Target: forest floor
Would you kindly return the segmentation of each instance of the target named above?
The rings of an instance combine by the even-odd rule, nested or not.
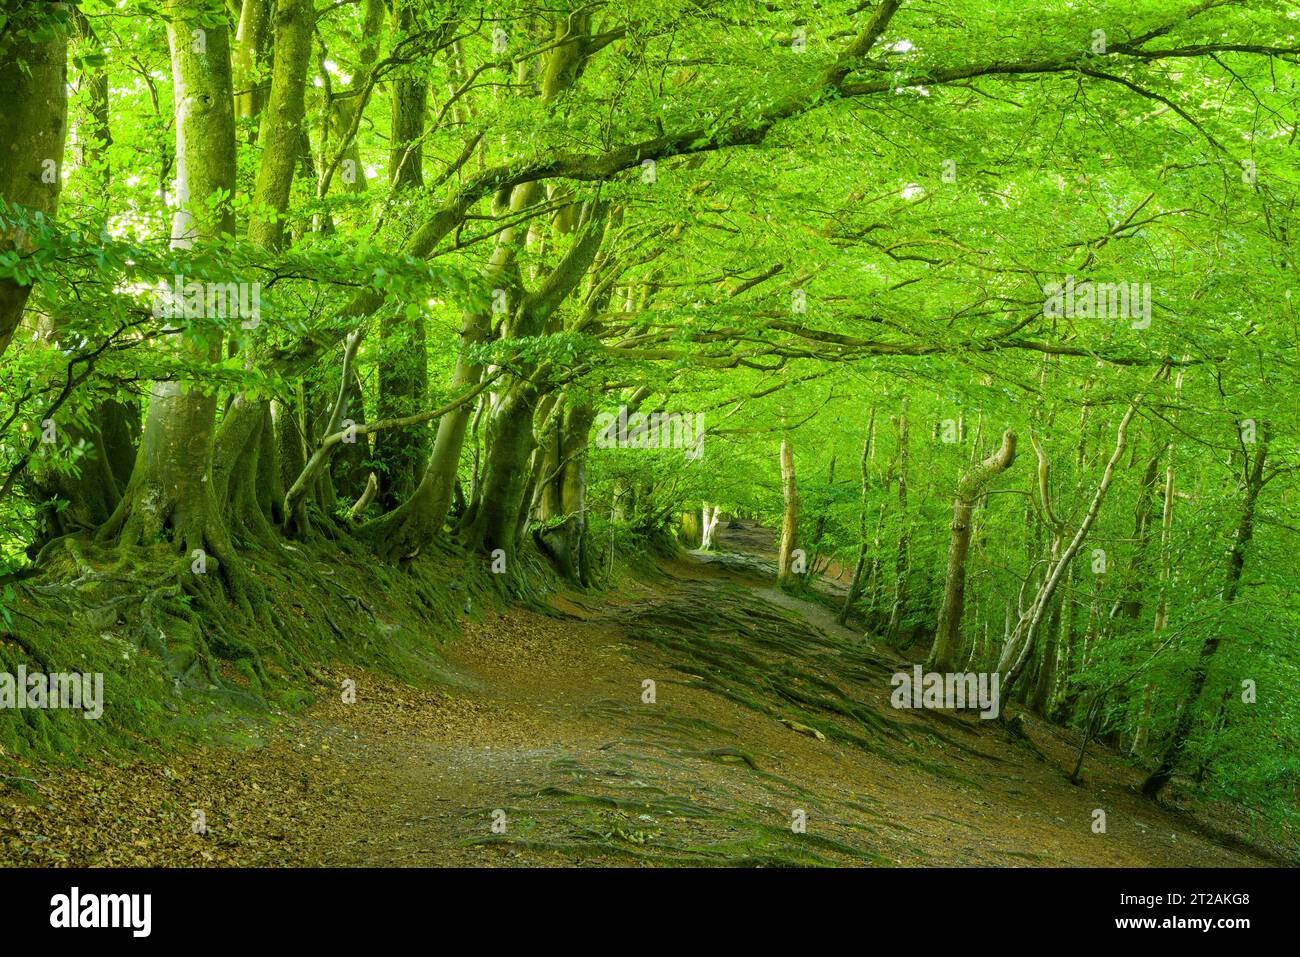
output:
[[[527,610],[486,611],[441,649],[456,683],[420,689],[379,673],[335,670],[325,678],[357,681],[355,704],[334,693],[299,714],[248,724],[246,744],[179,749],[153,759],[104,757],[76,770],[29,764],[29,796],[0,786],[0,865],[332,865],[499,866],[720,864],[1198,866],[1262,866],[1281,863],[1279,848],[1249,842],[1240,809],[1159,807],[1136,794],[1141,775],[1105,748],[1090,747],[1080,786],[1066,782],[1078,750],[1077,734],[1028,718],[1029,746],[974,715],[893,709],[888,676],[912,663],[842,627],[822,604],[789,596],[774,587],[770,529],[720,529],[718,553],[686,553],[615,590],[553,597],[554,615]],[[1106,811],[1104,834],[1093,831],[1094,809]],[[654,703],[643,700],[646,680],[654,681]],[[194,833],[195,812],[202,812],[206,833]]]

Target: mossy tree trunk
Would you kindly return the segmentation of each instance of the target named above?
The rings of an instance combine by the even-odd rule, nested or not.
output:
[[[528,472],[526,465],[534,447],[533,418],[549,369],[547,365],[523,364],[501,396],[488,427],[488,449],[481,482],[460,526],[467,546],[487,554],[501,548],[508,556],[515,554],[521,511],[529,505],[523,499]],[[506,326],[506,340],[535,336],[544,328],[548,319],[573,292],[592,265],[603,240],[607,209],[601,204],[584,204],[580,233],[558,265],[547,275],[537,290],[524,296]]]
[[[0,101],[5,118],[0,123],[0,196],[7,204],[22,206],[50,217],[56,214],[61,186],[67,115],[67,21],[70,4],[32,0],[10,0],[4,7],[7,21],[0,35]],[[22,317],[32,287],[8,278],[0,278],[0,357],[5,352]],[[30,239],[0,222],[0,252],[30,253]]]
[[[271,39],[271,14],[275,0],[243,0],[240,8],[233,54],[233,69],[232,80],[235,96],[235,115],[238,120],[254,120],[259,116],[266,101],[266,82],[262,74],[269,58]]]
[[[259,87],[257,97],[250,99],[246,89],[236,99],[236,110],[249,110],[248,116],[260,118],[261,157],[257,171],[248,228],[248,241],[271,252],[283,249],[286,239],[284,216],[288,206],[303,131],[306,81],[316,14],[310,0],[280,0],[271,16],[250,0],[242,7],[241,30],[250,29],[250,36],[241,38],[236,55],[237,67],[245,57],[260,61],[274,59],[269,88]],[[276,528],[286,520],[280,505],[283,495],[280,454],[270,401],[239,394],[227,406],[214,446],[213,480],[219,504],[233,534],[273,549],[277,542]],[[250,333],[255,343],[260,334],[256,325]],[[251,26],[244,20],[254,18]]]
[[[120,545],[152,544],[167,540],[176,551],[189,554],[198,548],[219,560],[226,574],[233,574],[236,558],[219,511],[210,469],[217,396],[198,380],[155,382],[131,480],[114,514],[97,534]],[[235,185],[235,142],[228,31],[224,24],[211,24],[202,0],[173,0],[167,6],[176,106],[178,207],[173,222],[173,247],[183,249],[233,233],[234,216],[231,204],[210,202],[215,195],[233,196]],[[200,320],[175,337],[172,346],[199,366],[221,359],[222,334],[214,324]]]
[[[288,208],[304,117],[306,80],[315,16],[311,0],[278,0],[273,19],[274,63],[269,95],[261,119],[259,140],[262,150],[254,194],[253,210],[248,229],[248,240],[266,249],[278,251],[284,244],[284,213]]]
[[[935,638],[926,666],[929,671],[952,672],[957,664],[956,657],[961,648],[961,623],[964,607],[967,556],[969,551],[974,509],[987,484],[1009,468],[1015,460],[1017,439],[1015,431],[1008,430],[1003,434],[1000,446],[977,467],[967,472],[959,481],[954,504],[943,601],[939,613]]]
[[[549,501],[538,536],[539,542],[568,581],[586,586],[591,584],[591,570],[588,549],[586,493],[586,465],[589,436],[596,415],[594,405],[584,402],[566,406],[561,415],[558,432],[558,460],[555,477],[548,477],[554,494],[543,501]]]
[[[370,541],[383,558],[391,560],[415,553],[443,531],[456,487],[461,453],[467,428],[476,406],[467,403],[439,419],[432,450],[417,487],[404,501],[361,529],[361,534]],[[452,394],[456,395],[477,385],[486,371],[473,352],[474,348],[488,341],[493,333],[493,314],[490,307],[464,311],[459,333],[460,343],[452,379]],[[494,302],[506,302],[509,291],[518,287],[515,263],[519,244],[523,239],[523,232],[510,226],[499,235],[488,263],[488,275],[502,293],[499,297],[494,290]],[[533,204],[540,192],[536,183],[514,189],[509,200],[496,204],[498,215],[517,214]]]

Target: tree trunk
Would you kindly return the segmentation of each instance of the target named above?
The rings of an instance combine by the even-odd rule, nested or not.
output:
[[[903,397],[898,418],[898,434],[899,532],[896,557],[894,594],[889,617],[886,627],[886,640],[892,643],[898,638],[906,606],[910,559],[910,536],[907,513],[909,440],[908,399]]]
[[[699,546],[701,550],[709,550],[713,548],[716,528],[720,517],[720,505],[714,505],[711,509],[708,503],[704,503],[702,514],[702,525]]]
[[[688,509],[681,513],[681,525],[679,535],[681,542],[689,549],[698,549],[703,547],[703,528],[700,511],[693,509]],[[622,519],[615,510],[619,508],[619,492],[616,488],[614,503],[611,508],[611,524]],[[702,508],[707,519],[708,506],[706,502]]]
[[[783,436],[780,448],[780,467],[784,506],[779,548],[777,581],[780,586],[788,585],[799,578],[792,568],[794,550],[798,543],[798,526],[800,505],[791,438],[788,432]]]
[[[98,536],[127,546],[169,540],[174,550],[188,554],[199,548],[216,557],[228,575],[233,575],[236,560],[217,506],[210,469],[216,396],[204,391],[201,382],[155,382],[142,438],[130,482],[112,518],[98,531]],[[234,231],[234,215],[229,200],[235,189],[235,146],[228,36],[225,25],[208,25],[202,0],[172,0],[167,7],[176,103],[178,208],[173,223],[173,247],[180,249]],[[198,364],[219,362],[221,355],[221,334],[211,327],[179,334],[175,346]],[[213,207],[209,199],[220,192],[228,200]]]
[[[395,189],[422,188],[424,184],[422,171],[423,161],[422,141],[424,133],[428,88],[427,76],[418,67],[404,69],[391,84],[392,91],[389,166],[390,185]],[[397,40],[409,36],[419,28],[416,18],[417,4],[411,0],[395,0],[394,6]]]
[[[821,509],[817,518],[809,547],[808,569],[816,573],[820,547],[825,531],[826,517],[829,510],[829,503]],[[828,467],[828,495],[833,495],[836,458],[832,453]]]
[[[380,420],[413,414],[423,408],[428,391],[426,328],[422,309],[416,309],[409,314],[400,310],[386,310],[380,320],[381,348],[379,362],[377,416]],[[421,140],[424,134],[428,81],[418,70],[407,68],[392,83],[389,171],[390,186],[397,191],[423,188]],[[380,475],[379,500],[385,509],[395,509],[408,500],[422,479],[422,463],[428,462],[429,437],[427,428],[380,432],[375,441],[375,455]],[[413,0],[396,0],[394,11],[398,38],[409,36],[418,28]]]
[[[965,593],[966,563],[970,543],[972,513],[986,485],[1013,464],[1016,453],[1017,435],[1009,429],[1003,435],[1001,445],[977,467],[966,473],[959,481],[954,506],[943,602],[939,614],[935,639],[926,666],[929,671],[951,672],[956,664],[955,658],[960,648],[960,635]]]
[[[526,467],[534,447],[533,418],[544,389],[549,368],[529,365],[519,369],[497,405],[488,427],[487,456],[480,485],[459,527],[468,547],[487,553],[500,549],[512,556],[517,544],[516,532],[521,528],[521,514],[530,504],[522,500],[529,471]],[[584,232],[576,238],[558,265],[542,280],[536,291],[526,294],[503,329],[503,338],[514,339],[538,335],[592,266],[604,236],[607,208],[602,204],[585,204],[582,220]]]
[[[1125,448],[1128,427],[1142,398],[1140,394],[1127,409],[1117,429],[1115,449],[1105,468],[1088,510],[1069,544],[1059,556],[1054,555],[1029,609],[1021,617],[998,662],[997,669],[1001,676],[1001,691],[1003,698],[1007,700],[1032,651],[1049,605],[1062,578],[1087,536],[1098,515],[1113,480],[1116,466]],[[1045,496],[1045,510],[1055,526],[1054,538],[1058,545],[1060,541],[1059,526],[1052,515]]]
[[[1166,463],[1163,491],[1160,538],[1160,583],[1153,625],[1153,643],[1158,649],[1161,636],[1168,626],[1168,589],[1171,576],[1170,540],[1172,526],[1175,483],[1174,460],[1174,445],[1171,439],[1164,444]],[[1140,758],[1146,753],[1155,692],[1149,681],[1143,687],[1131,753]],[[1175,398],[1181,397],[1184,372],[1180,368],[1175,381]]]
[[[259,139],[262,155],[255,188],[253,210],[248,230],[249,240],[256,245],[273,250],[282,248],[284,235],[283,215],[287,208],[303,126],[307,67],[310,57],[315,15],[311,0],[278,0],[274,17],[274,65],[267,107],[262,117]]]
[[[73,448],[84,443],[88,450],[73,469],[35,468],[33,494],[41,504],[41,528],[32,550],[34,554],[47,541],[66,534],[97,529],[112,515],[130,478],[140,426],[138,407],[115,399],[101,400],[97,396],[92,407],[85,410],[85,428],[70,420],[60,430],[66,447]],[[106,66],[88,56],[83,76],[88,93],[85,110],[75,121],[79,165],[94,177],[94,193],[106,205],[111,181],[107,150],[112,141],[109,120],[109,88]],[[100,45],[88,20],[75,8],[71,9],[79,54],[97,53]],[[73,350],[74,343],[64,342],[62,314],[55,314],[52,347]],[[107,208],[98,208],[100,227],[107,223]]]
[[[426,329],[422,312],[411,317],[386,311],[380,322],[381,349],[379,361],[377,419],[397,418],[417,413],[425,407],[428,391]],[[411,497],[421,478],[421,463],[428,462],[429,436],[427,425],[412,429],[390,430],[379,433],[375,442],[375,454],[381,478],[379,500],[385,509],[394,509]]]
[[[54,16],[67,10],[68,4],[13,0],[6,5],[7,22],[0,34],[0,101],[5,117],[0,126],[0,197],[11,206],[22,206],[51,218],[56,214],[60,194],[67,119],[67,37]],[[6,277],[0,277],[0,357],[4,354],[23,315],[31,286]],[[0,218],[0,253],[15,251],[22,255],[31,251],[31,240]]]
[[[273,0],[243,0],[239,15],[234,49],[232,82],[235,96],[235,117],[242,120],[255,120],[260,113],[266,98],[266,79],[260,75],[269,52],[270,38],[270,17]]]
[[[858,530],[859,540],[859,549],[849,589],[837,620],[842,625],[846,624],[854,604],[861,593],[866,566],[866,560],[868,548],[867,529],[868,521],[869,465],[874,453],[876,409],[874,405],[870,411],[866,437],[864,441],[860,464],[861,487]]]
[[[1059,598],[1054,601],[1051,614],[1046,629],[1043,650],[1028,699],[1028,707],[1036,713],[1045,716],[1049,714],[1051,701],[1055,690],[1059,649],[1059,637],[1062,613],[1062,600]]]
[[[487,430],[487,454],[482,478],[476,501],[472,503],[462,530],[467,546],[487,555],[500,548],[507,556],[514,557],[516,544],[515,535],[518,528],[524,486],[527,476],[526,464],[533,447],[532,423],[538,395],[531,383],[523,381],[502,398]]]
[[[446,415],[439,421],[432,451],[416,490],[401,504],[362,528],[361,532],[388,561],[412,553],[443,532],[455,488],[464,438],[474,407],[467,404]],[[468,310],[463,313],[458,354],[452,380],[453,394],[477,385],[484,374],[484,366],[469,355],[471,349],[489,340],[492,334],[492,314],[485,310]],[[513,228],[508,228],[499,236],[488,265],[488,275],[503,286],[510,284],[518,243],[523,237]],[[502,215],[518,213],[534,203],[538,193],[535,184],[514,190],[509,202],[497,204],[497,212]],[[476,502],[481,494],[477,480],[470,497]]]
[[[1142,785],[1142,794],[1155,798],[1168,783],[1177,767],[1188,741],[1211,664],[1220,644],[1220,635],[1213,631],[1203,644],[1194,666],[1189,689],[1173,732],[1157,768]],[[1221,600],[1226,605],[1233,605],[1238,592],[1249,546],[1253,537],[1258,497],[1264,483],[1264,469],[1268,448],[1267,426],[1258,442],[1257,450],[1245,481],[1245,493],[1240,517],[1229,554],[1228,569]]]
[[[559,430],[559,453],[558,476],[551,480],[558,490],[559,524],[546,524],[538,536],[538,541],[568,581],[586,586],[591,584],[586,515],[586,464],[589,434],[595,418],[595,408],[587,402],[564,409]]]
[[[269,92],[252,98],[251,90],[236,98],[236,109],[252,109],[261,116],[261,152],[248,227],[248,240],[263,249],[278,250],[285,245],[284,215],[287,210],[304,121],[306,77],[315,17],[310,0],[280,0],[273,19],[256,9],[251,1],[244,4],[242,17],[265,17],[267,24],[254,24],[252,38],[239,41],[235,63],[269,58],[273,35],[274,63]],[[252,399],[242,394],[234,397],[224,414],[214,445],[213,477],[218,503],[235,533],[271,548],[276,542],[274,527],[284,521],[280,450],[269,400]],[[297,532],[305,532],[305,516]]]

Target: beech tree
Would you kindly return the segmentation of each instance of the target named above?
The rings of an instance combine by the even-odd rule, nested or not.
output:
[[[506,595],[612,587],[634,559],[685,545],[724,548],[731,517],[772,530],[773,576],[805,598],[827,588],[841,623],[893,655],[919,642],[931,670],[998,672],[1009,709],[1088,729],[1131,752],[1154,797],[1183,775],[1214,795],[1264,794],[1270,808],[1286,807],[1296,779],[1294,536],[1297,528],[1293,268],[1297,40],[1288,8],[1211,0],[1020,4],[933,8],[891,0],[857,4],[422,2],[291,0],[41,3],[7,0],[0,32],[0,416],[0,582],[76,595],[86,622],[128,614],[143,648],[181,631],[195,639],[179,670],[218,686],[220,659],[259,692],[269,659],[315,668],[282,603],[286,581],[329,587],[329,568],[352,562],[447,599],[429,575],[490,575]],[[609,442],[597,422],[636,423]],[[1243,681],[1273,690],[1244,701]],[[372,598],[348,594],[376,622]]]

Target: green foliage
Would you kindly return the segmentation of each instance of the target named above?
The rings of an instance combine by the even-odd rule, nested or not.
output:
[[[710,503],[778,525],[783,510],[777,448],[789,436],[802,495],[799,541],[845,580],[866,541],[866,574],[853,618],[877,639],[897,601],[905,630],[932,632],[943,587],[956,483],[1011,428],[1021,437],[1020,460],[980,497],[968,565],[963,629],[970,668],[989,669],[1047,567],[1054,529],[1036,484],[1032,434],[1050,463],[1051,513],[1071,532],[1086,514],[1128,405],[1139,408],[1111,491],[1061,593],[1050,714],[1078,724],[1102,700],[1101,735],[1149,767],[1187,705],[1198,714],[1183,770],[1204,769],[1202,788],[1278,816],[1294,813],[1299,737],[1294,542],[1300,522],[1294,477],[1300,438],[1292,241],[1296,199],[1294,19],[1283,3],[1176,5],[1166,0],[927,7],[904,4],[863,56],[845,58],[876,6],[635,1],[591,11],[570,83],[541,97],[570,20],[526,0],[491,5],[417,4],[407,36],[385,16],[377,33],[365,29],[368,2],[322,6],[306,88],[305,145],[285,210],[261,210],[286,226],[282,250],[244,242],[262,159],[258,117],[238,115],[235,191],[202,198],[234,213],[238,235],[174,243],[176,134],[165,15],[153,3],[88,0],[81,8],[98,39],[70,39],[70,138],[57,216],[0,203],[0,278],[32,289],[21,328],[0,363],[0,580],[27,567],[68,503],[50,488],[87,474],[103,450],[89,440],[95,411],[115,402],[147,422],[151,383],[174,381],[217,398],[219,424],[236,395],[294,407],[299,452],[315,446],[337,395],[340,341],[364,329],[354,371],[361,395],[348,414],[358,422],[379,418],[384,375],[427,367],[427,391],[407,397],[413,410],[447,398],[458,357],[501,375],[471,422],[459,466],[462,489],[471,490],[492,450],[494,401],[522,383],[572,409],[702,417],[702,451],[589,446],[582,454],[589,550],[598,567],[673,535],[682,513]],[[157,315],[157,287],[175,279],[260,289],[261,317]],[[391,189],[394,87],[427,80],[420,189]],[[576,203],[603,219],[602,244],[589,271],[539,327],[514,334],[585,233],[564,220]],[[1223,600],[1252,458],[1267,443],[1266,477],[1235,601]],[[1047,307],[1064,283],[1125,283],[1128,310]],[[491,200],[536,180],[545,186],[535,206],[504,214]],[[1185,704],[1199,652],[1218,641],[1202,697]],[[110,137],[93,135],[95,78],[107,81]],[[73,27],[54,18],[4,41],[24,44]],[[236,81],[236,96],[270,80],[265,56]],[[463,319],[488,316],[488,340],[465,345]],[[381,457],[365,442],[351,467],[383,473]],[[231,26],[229,9],[212,2],[205,23]],[[352,504],[340,497],[312,507],[339,518]],[[1240,702],[1241,681],[1257,683],[1257,701]],[[0,610],[9,628],[15,597],[6,589]],[[858,468],[872,421],[864,484]],[[539,416],[534,439],[555,437]]]

